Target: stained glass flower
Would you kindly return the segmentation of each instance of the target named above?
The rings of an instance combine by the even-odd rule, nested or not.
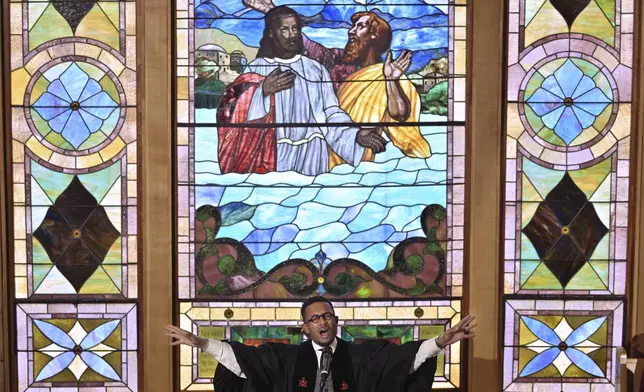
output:
[[[592,126],[598,117],[611,102],[611,98],[607,96],[596,84],[594,80],[589,76],[576,64],[569,59],[551,75],[544,79],[540,86],[527,100],[528,105],[540,118],[544,125],[551,129],[568,145],[586,129]]]
[[[53,343],[38,351],[52,358],[38,373],[35,377],[36,382],[43,381],[55,376],[64,370],[69,369],[74,375],[78,381],[88,368],[110,380],[120,381],[120,377],[115,370],[103,357],[117,350],[104,343],[120,324],[122,320],[111,320],[87,332],[77,320],[72,329],[68,333],[52,323],[40,320],[34,320],[36,327]]]
[[[600,349],[600,345],[589,340],[605,323],[608,317],[600,317],[589,320],[574,329],[570,325],[565,318],[562,318],[558,325],[553,329],[537,319],[522,315],[521,320],[538,340],[524,346],[538,354],[527,363],[520,371],[520,377],[528,377],[553,364],[563,377],[568,368],[573,364],[585,372],[596,377],[605,377],[604,373],[597,364],[588,354]]]
[[[328,258],[326,253],[320,249],[315,255],[315,260],[318,264],[318,269],[321,274],[325,269],[332,261],[332,260]],[[323,285],[324,279],[321,275],[318,279],[319,285],[317,291],[318,295],[323,295],[325,289]]]
[[[74,149],[78,149],[93,134],[101,130],[105,122],[119,106],[105,90],[100,83],[89,76],[75,61],[56,79],[49,84],[46,90],[33,105],[33,109],[46,121],[51,129],[62,136]]]

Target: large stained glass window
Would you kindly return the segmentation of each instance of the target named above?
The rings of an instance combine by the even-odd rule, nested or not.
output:
[[[614,389],[616,361],[615,347],[622,344],[626,275],[633,43],[633,0],[597,0],[575,1],[541,0],[511,0],[509,4],[508,50],[507,127],[504,288],[505,292],[504,389],[508,390],[535,391],[608,391]]]
[[[176,2],[176,53],[178,293],[181,327],[206,335],[258,344],[265,341],[299,342],[304,338],[298,328],[298,301],[317,293],[335,301],[341,318],[341,337],[351,340],[379,337],[401,342],[433,335],[459,319],[463,280],[463,252],[465,153],[466,0],[310,1],[306,3],[284,0],[199,0]],[[181,390],[209,389],[215,363],[196,351],[183,347],[179,361]],[[436,388],[458,388],[460,384],[460,353],[457,345],[442,357]]]
[[[137,391],[137,170],[135,1],[13,1],[9,3],[11,90],[11,141],[13,192],[13,274],[15,278],[14,306],[17,336],[18,390],[76,391],[80,390]]]

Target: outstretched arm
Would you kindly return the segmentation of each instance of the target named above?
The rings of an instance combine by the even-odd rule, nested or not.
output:
[[[232,348],[228,343],[210,339],[203,338],[172,325],[166,325],[166,336],[172,337],[173,341],[169,344],[174,346],[182,344],[191,347],[198,348],[214,357],[221,364],[234,374],[242,378],[246,378],[237,361]]]
[[[421,344],[412,367],[411,372],[415,372],[429,358],[437,356],[444,348],[461,340],[474,338],[476,334],[475,330],[477,326],[474,316],[468,315],[453,327],[447,330],[440,336],[431,340],[427,340]]]

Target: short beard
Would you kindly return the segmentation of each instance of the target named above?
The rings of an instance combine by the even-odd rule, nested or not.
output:
[[[356,65],[364,61],[367,51],[367,45],[356,38],[348,41],[345,47],[343,57],[343,63],[350,65]]]

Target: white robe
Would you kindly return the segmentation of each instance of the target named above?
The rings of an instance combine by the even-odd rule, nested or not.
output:
[[[365,148],[356,143],[356,135],[360,128],[345,125],[352,122],[350,117],[340,108],[329,73],[320,63],[301,55],[297,55],[292,60],[259,58],[248,64],[245,71],[267,76],[278,66],[281,70],[291,69],[296,75],[293,88],[275,93],[275,117],[278,124],[282,123],[297,124],[289,127],[277,127],[277,171],[294,171],[307,175],[316,175],[328,171],[328,154],[327,145],[346,162],[354,166],[360,163]],[[259,85],[255,92],[248,111],[248,121],[260,119],[268,114],[270,107],[270,96],[263,97],[263,86]],[[345,124],[337,126],[332,123]]]

